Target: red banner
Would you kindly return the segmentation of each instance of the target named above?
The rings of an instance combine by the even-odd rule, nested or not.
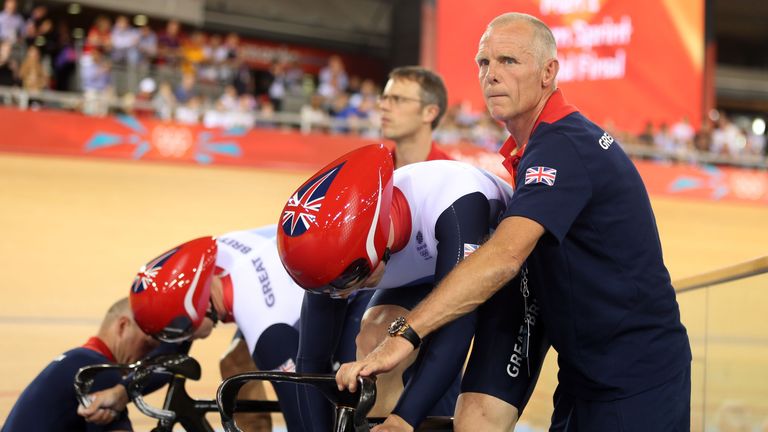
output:
[[[192,126],[150,119],[139,119],[129,116],[98,118],[71,113],[54,111],[28,112],[0,107],[0,150],[19,152],[173,162],[238,166],[252,166],[299,169],[318,169],[331,159],[359,146],[372,142],[349,136],[332,136],[317,134],[306,134],[266,129],[251,130],[237,129],[207,129],[201,126]]]
[[[471,7],[461,0],[441,0],[437,5],[437,69],[445,79],[451,102],[469,101],[476,110],[484,109],[474,59],[480,38],[490,20],[505,12],[524,12],[542,19],[552,30],[557,42],[560,67],[558,82],[568,100],[579,108],[584,114],[605,127],[615,126],[622,130],[638,133],[647,121],[672,124],[687,116],[696,128],[701,122],[704,51],[704,0],[520,0],[515,2],[492,0],[472,3]]]
[[[357,147],[378,142],[352,136],[313,134],[265,129],[237,130],[209,129],[170,122],[122,117],[93,118],[73,113],[48,111],[32,112],[0,107],[0,151],[147,161],[173,162],[204,165],[261,167],[316,170],[334,158]],[[729,201],[768,205],[768,173],[764,171],[704,166],[663,164],[647,161],[637,161],[636,165],[651,195],[661,195],[718,201]],[[483,168],[509,180],[509,176],[501,165],[501,156],[470,145],[444,147],[447,153],[453,157]]]

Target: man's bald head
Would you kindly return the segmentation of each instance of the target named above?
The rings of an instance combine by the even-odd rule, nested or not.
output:
[[[555,38],[549,27],[545,23],[533,16],[524,13],[510,12],[498,16],[491,21],[487,26],[486,33],[492,28],[500,28],[510,24],[523,23],[528,24],[533,32],[533,41],[535,45],[535,51],[539,61],[539,64],[543,66],[546,62],[557,57],[557,50]]]
[[[128,317],[132,319],[132,313],[129,300],[127,297],[125,297],[115,302],[106,313],[101,325],[102,328],[107,328],[117,319],[122,316]]]

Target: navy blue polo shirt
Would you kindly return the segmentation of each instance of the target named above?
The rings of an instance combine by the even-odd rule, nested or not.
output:
[[[125,410],[120,414],[116,420],[105,426],[101,426],[86,422],[77,412],[78,402],[74,388],[74,376],[82,366],[109,363],[114,363],[114,359],[106,346],[99,340],[92,338],[85,346],[69,350],[54,360],[32,381],[22,393],[9,414],[1,432],[28,431],[92,431],[133,430]],[[91,391],[93,392],[111,387],[120,382],[121,377],[117,371],[107,371],[96,376]]]
[[[527,260],[531,290],[538,296],[544,325],[558,354],[559,381],[563,390],[578,397],[594,400],[610,400],[633,395],[670,379],[690,363],[691,355],[687,332],[680,320],[679,308],[663,258],[657,227],[646,189],[634,165],[611,136],[567,104],[559,90],[551,96],[539,118],[516,170],[516,190],[504,216],[521,216],[537,222],[547,230]],[[507,152],[513,141],[504,146]]]

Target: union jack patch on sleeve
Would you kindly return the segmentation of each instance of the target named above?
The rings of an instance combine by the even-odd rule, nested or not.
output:
[[[463,248],[463,258],[465,259],[471,254],[475,251],[476,251],[479,246],[480,245],[474,244],[464,243]]]
[[[556,178],[557,170],[552,168],[546,167],[536,166],[538,167],[531,167],[526,170],[525,180],[525,184],[543,183],[549,186],[553,186],[555,182]]]

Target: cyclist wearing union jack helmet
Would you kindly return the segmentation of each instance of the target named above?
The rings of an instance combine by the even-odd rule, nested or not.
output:
[[[207,337],[218,321],[236,323],[246,344],[254,365],[258,370],[294,371],[299,336],[297,328],[303,293],[293,282],[280,263],[274,237],[275,225],[257,229],[231,232],[217,237],[202,237],[182,244],[158,256],[140,269],[131,288],[130,301],[136,321],[145,332],[163,341],[175,341]],[[273,383],[289,431],[300,431],[295,387],[289,383]],[[250,394],[250,398],[266,398],[266,393]],[[256,418],[250,418],[255,424],[263,421]]]
[[[335,297],[345,297],[351,289],[363,281],[389,257],[390,216],[393,188],[393,162],[389,151],[383,146],[366,146],[329,164],[327,168],[301,186],[290,198],[284,208],[278,235],[278,248],[282,262],[293,279],[302,287],[312,292],[329,294]],[[329,260],[316,259],[318,253],[334,258]]]
[[[131,305],[136,321],[144,332],[166,342],[177,342],[188,339],[201,325],[207,313],[212,318],[211,295],[211,279],[215,266],[217,246],[214,238],[209,236],[192,240],[167,251],[150,261],[140,269],[134,280],[130,294]]]
[[[478,314],[474,313],[458,319],[421,343],[421,339],[402,317],[430,292],[434,285],[464,258],[474,251],[491,232],[511,197],[511,188],[502,180],[482,170],[460,162],[439,160],[417,163],[394,170],[390,153],[383,145],[372,145],[357,149],[331,162],[298,188],[283,208],[278,233],[278,248],[281,260],[292,278],[306,290],[300,323],[301,338],[297,358],[297,371],[321,373],[330,371],[330,361],[346,309],[345,297],[360,289],[375,289],[357,338],[358,357],[366,354],[389,334],[424,350],[406,374],[407,365],[378,378],[378,386],[386,379],[405,383],[405,390],[378,399],[372,415],[387,416],[386,424],[407,428],[416,428],[427,415],[452,414],[457,400],[445,397],[459,375],[475,331]],[[532,379],[529,375],[503,376],[523,318],[522,301],[510,301],[517,291],[510,289],[495,301],[496,306],[520,312],[502,315],[511,322],[501,324],[511,332],[495,340],[488,338],[474,350],[492,351],[491,357],[482,360],[499,366],[493,374],[475,377],[463,385],[467,392],[488,394],[517,410],[522,408]],[[327,430],[331,415],[323,399],[310,388],[299,388],[301,408],[305,430]],[[541,359],[532,355],[533,370],[537,370]],[[480,325],[492,327],[484,320],[481,310]]]

